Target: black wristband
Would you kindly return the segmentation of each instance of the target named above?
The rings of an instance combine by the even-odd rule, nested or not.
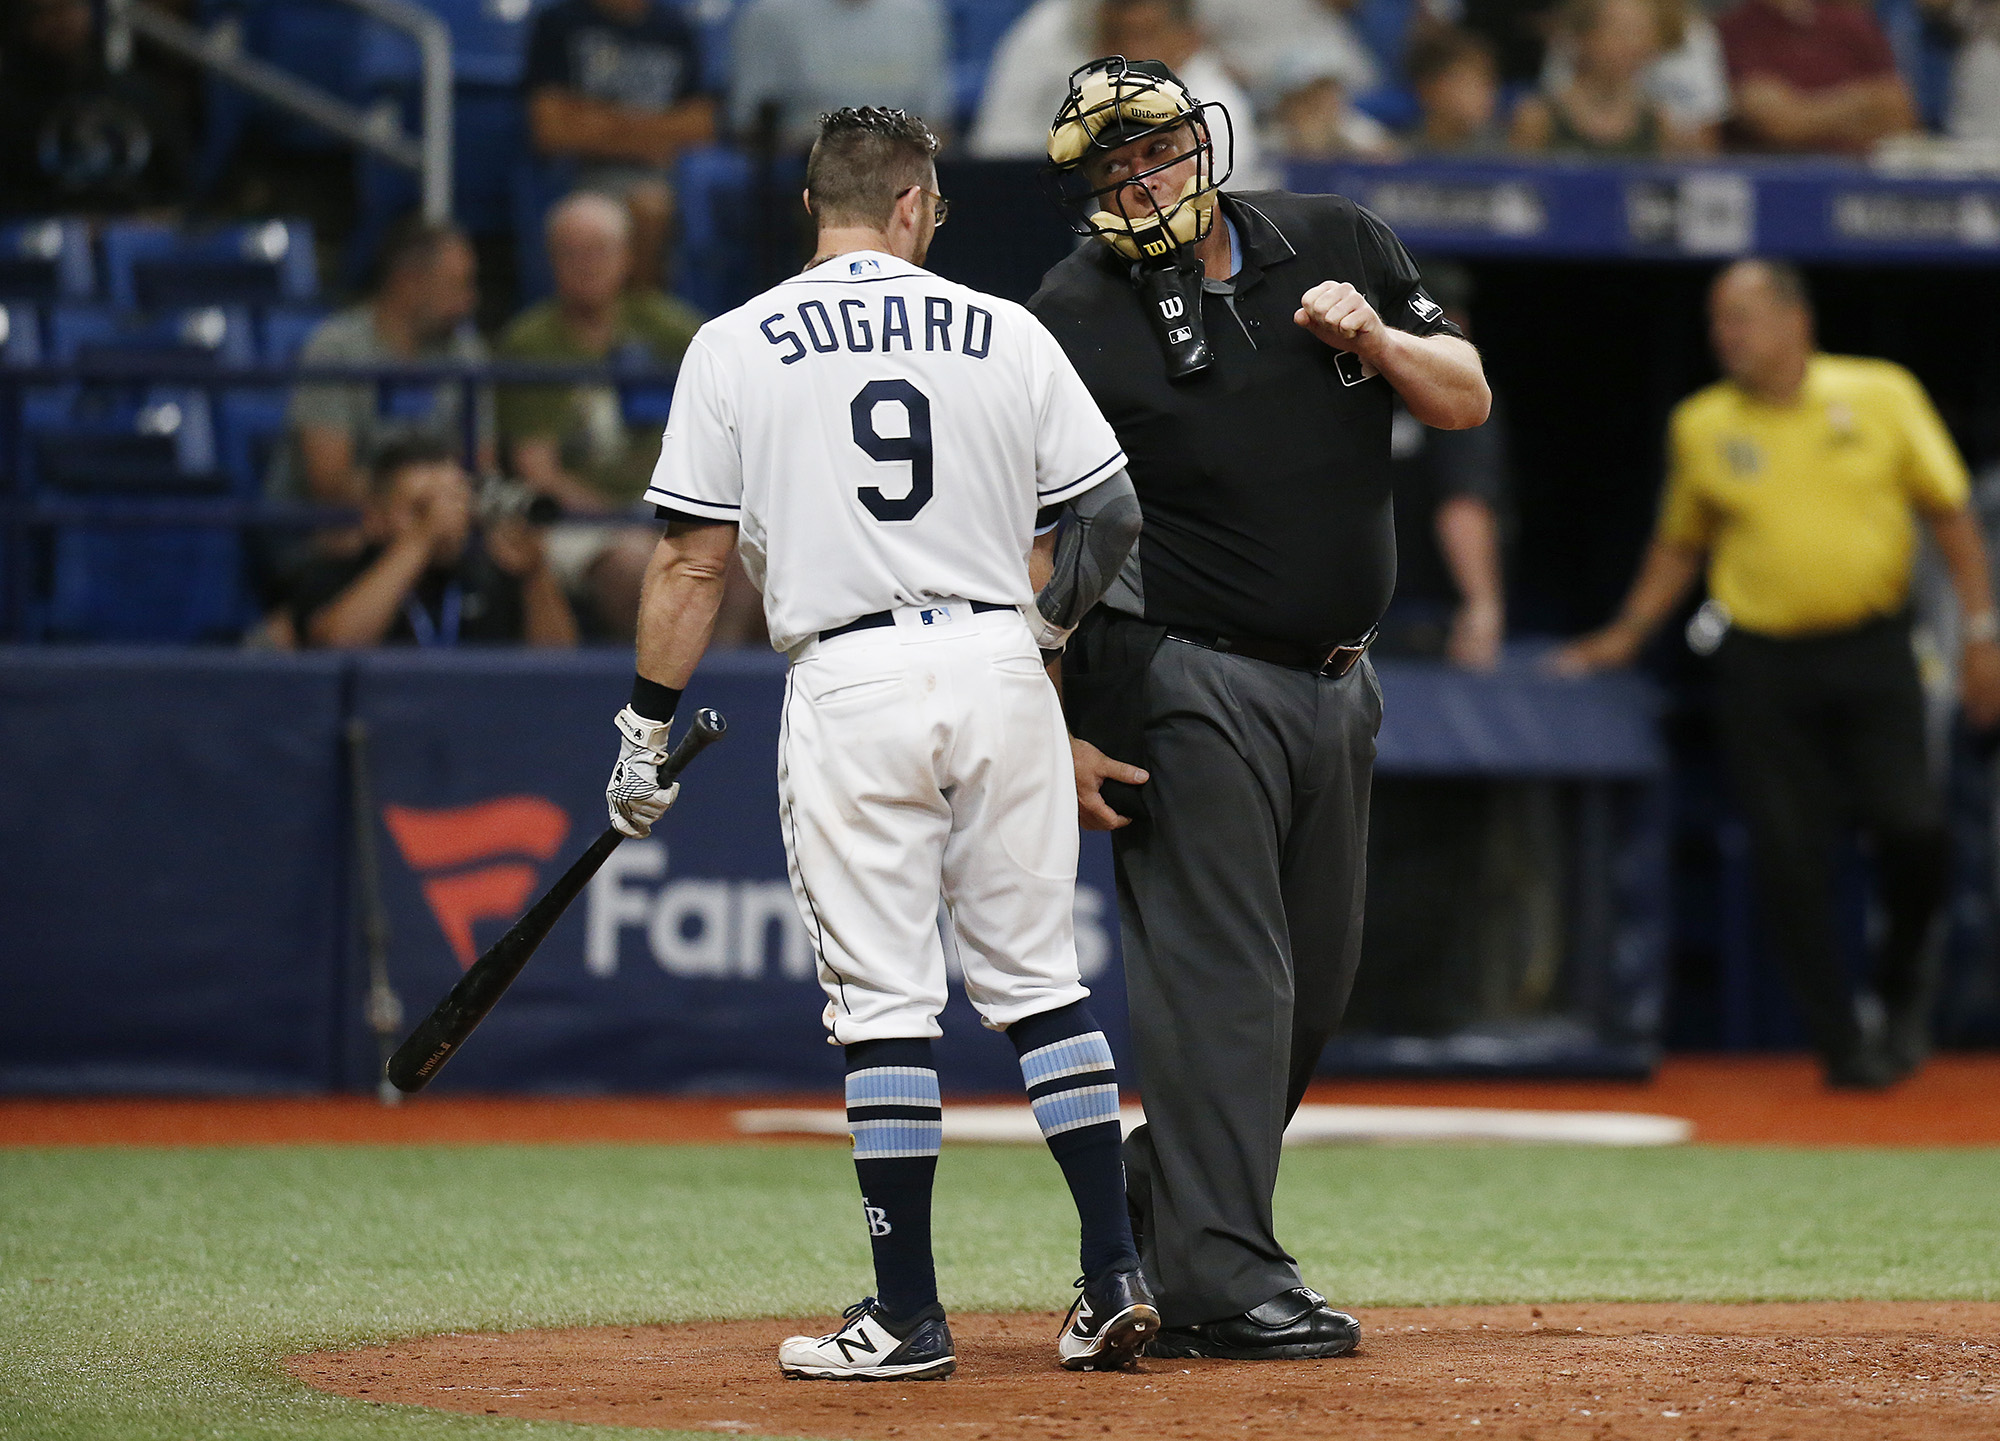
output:
[[[631,709],[640,717],[657,724],[663,724],[671,721],[683,692],[635,675],[630,702]]]

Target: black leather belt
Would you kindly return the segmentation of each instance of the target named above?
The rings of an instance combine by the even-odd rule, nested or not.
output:
[[[1166,633],[1169,638],[1223,653],[1240,655],[1288,668],[1307,671],[1326,678],[1341,678],[1360,660],[1378,632],[1374,627],[1358,641],[1324,648],[1253,637],[1227,636],[1179,627],[1169,627]]]
[[[890,626],[895,623],[894,611],[881,611],[860,617],[844,625],[818,633],[817,639],[822,642],[836,637],[863,630]],[[969,603],[974,614],[1006,610],[1019,610],[1016,606],[974,600]]]

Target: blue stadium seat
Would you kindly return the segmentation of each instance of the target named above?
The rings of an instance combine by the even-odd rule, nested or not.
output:
[[[57,305],[50,319],[50,353],[57,362],[92,359],[167,356],[208,361],[219,366],[250,365],[256,360],[255,335],[248,306],[211,305],[185,308],[142,320],[100,305]]]
[[[83,221],[71,219],[35,219],[0,225],[0,300],[23,300],[46,304],[68,299],[87,299],[96,292],[88,228]]]
[[[515,161],[511,174],[511,224],[515,241],[516,281],[520,301],[523,308],[544,298],[553,291],[553,279],[547,255],[544,229],[547,212],[573,189],[578,167],[568,160],[552,160],[525,153]]]
[[[984,89],[993,52],[1009,28],[1033,0],[948,0],[947,6],[951,33],[951,58],[955,120],[963,127],[976,112]]]
[[[29,303],[0,301],[0,366],[13,367],[39,364],[43,348],[42,321],[37,307]]]
[[[156,222],[111,222],[101,232],[108,298],[124,308],[146,310],[206,304],[300,302],[313,300],[318,292],[317,260],[310,226],[305,221],[272,219],[194,233]]]
[[[261,318],[259,352],[265,364],[288,365],[294,362],[311,334],[325,319],[330,312],[323,306],[273,306],[264,310]]]
[[[747,156],[716,146],[684,153],[677,171],[677,194],[681,232],[675,267],[676,291],[706,315],[719,315],[754,295],[753,168]],[[779,192],[796,196],[803,179],[788,172],[775,183]]]
[[[133,396],[47,391],[29,397],[23,407],[23,488],[31,491],[157,497],[216,493],[225,484],[218,470],[211,402],[202,388],[181,386],[148,386]]]
[[[695,27],[702,60],[701,89],[719,97],[726,96],[730,83],[733,29],[737,16],[750,0],[677,0],[679,10]]]
[[[530,17],[538,0],[425,0],[425,6],[444,20],[451,30],[454,78],[461,85],[513,87],[519,85]],[[421,73],[420,53],[410,34],[372,21],[365,26],[360,53],[359,72],[365,88],[418,83]]]
[[[262,494],[273,454],[285,435],[288,395],[284,390],[265,388],[239,388],[224,392],[217,403],[215,433],[217,462],[230,490],[240,498],[251,499]]]
[[[58,526],[50,538],[50,591],[42,624],[48,639],[63,641],[180,643],[233,641],[252,618],[243,578],[243,545],[234,527],[202,525],[122,526]]]

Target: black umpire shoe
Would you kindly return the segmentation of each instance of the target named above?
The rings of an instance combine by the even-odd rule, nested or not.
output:
[[[1134,1269],[1107,1272],[1094,1279],[1078,1280],[1079,1295],[1069,1311],[1059,1342],[1059,1357],[1063,1368],[1074,1371],[1117,1370],[1131,1363],[1160,1328],[1160,1318],[1140,1270]]]
[[[1321,1295],[1301,1285],[1287,1291],[1240,1316],[1162,1331],[1146,1348],[1145,1355],[1160,1358],[1208,1358],[1241,1360],[1337,1358],[1354,1350],[1359,1340],[1359,1324],[1351,1315],[1332,1309]]]

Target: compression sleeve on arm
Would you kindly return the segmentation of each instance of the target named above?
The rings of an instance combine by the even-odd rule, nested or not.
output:
[[[1142,513],[1128,473],[1122,468],[1117,474],[1065,504],[1070,519],[1057,538],[1053,574],[1036,599],[1036,607],[1045,624],[1066,637],[1109,588],[1139,537]]]

